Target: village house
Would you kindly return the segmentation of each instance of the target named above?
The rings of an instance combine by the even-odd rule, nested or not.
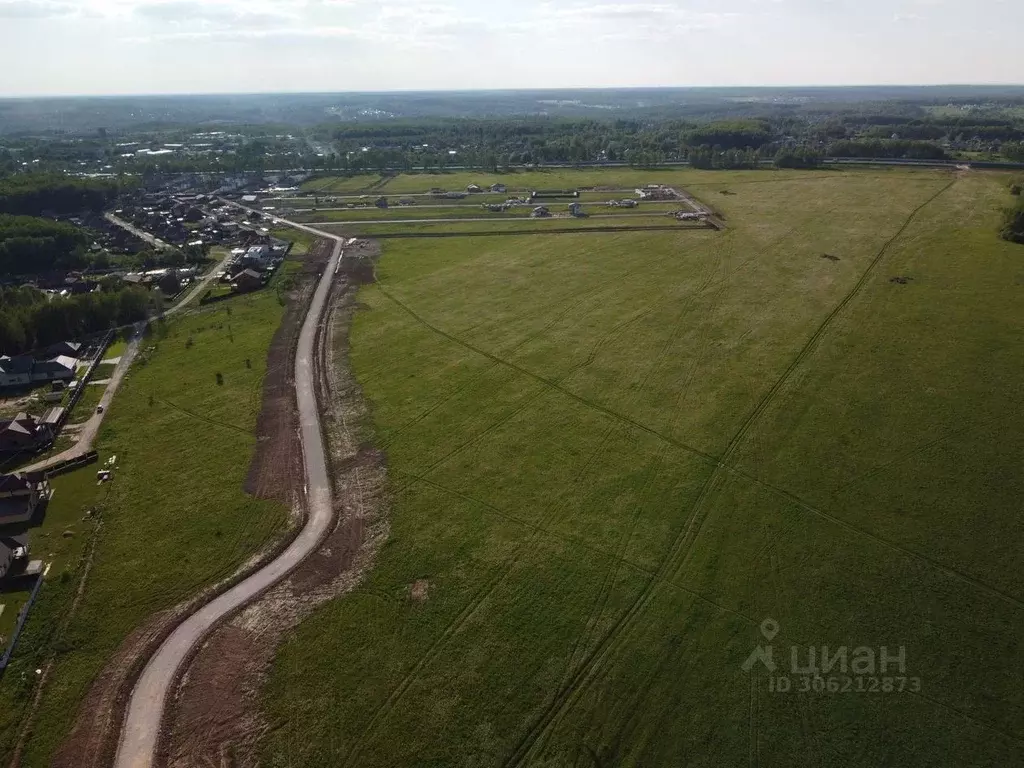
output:
[[[176,270],[170,269],[156,280],[156,287],[166,296],[170,297],[175,296],[180,293],[183,287],[183,283]]]
[[[233,278],[234,289],[240,293],[248,293],[258,290],[263,287],[263,278],[259,273],[251,269],[245,269]]]
[[[48,347],[45,354],[51,359],[63,356],[78,358],[82,349],[82,344],[77,342],[62,341]]]
[[[52,408],[40,419],[23,412],[18,414],[13,419],[0,419],[0,453],[11,453],[25,451],[29,452],[37,450],[49,444],[53,439],[63,414],[63,408]]]
[[[11,387],[26,386],[32,383],[32,372],[35,362],[31,356],[2,356],[0,360],[0,387]]]
[[[42,473],[15,473],[7,475],[0,475],[0,528],[27,523],[31,520],[40,504],[48,500],[53,495],[48,481]]]
[[[476,184],[471,184],[466,187],[467,193],[478,193],[482,192],[482,188]]]
[[[59,380],[67,381],[74,378],[76,369],[78,363],[77,359],[64,355],[60,355],[52,359],[37,360],[30,356],[0,357],[0,388],[12,388],[28,386],[37,383]]]
[[[70,380],[74,378],[78,363],[78,359],[62,355],[50,360],[35,361],[32,371],[32,383],[43,382],[48,382],[56,380]]]
[[[496,183],[491,185],[490,191],[494,193],[501,193],[503,194],[507,192],[507,186],[502,183]]]

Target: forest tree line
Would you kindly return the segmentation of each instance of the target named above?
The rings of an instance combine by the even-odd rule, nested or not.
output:
[[[84,255],[90,240],[84,230],[71,224],[35,217],[0,214],[0,274],[5,276],[38,274],[56,269],[71,269],[82,266],[85,262]]]
[[[63,340],[75,339],[145,319],[156,302],[163,301],[159,296],[139,287],[126,287],[116,279],[110,279],[101,284],[100,290],[70,297],[50,296],[31,286],[9,287],[0,288],[0,354],[17,355],[48,346]]]

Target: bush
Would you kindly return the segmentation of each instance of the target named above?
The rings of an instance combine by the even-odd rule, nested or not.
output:
[[[1016,208],[1007,209],[1004,214],[1004,218],[1003,227],[1001,231],[1001,237],[1008,241],[1020,244],[1024,244],[1024,206],[1020,206]]]

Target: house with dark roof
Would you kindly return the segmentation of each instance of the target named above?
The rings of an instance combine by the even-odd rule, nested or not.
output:
[[[32,382],[45,382],[57,380],[74,380],[78,360],[72,357],[61,355],[51,360],[35,361],[32,371]]]
[[[39,450],[53,440],[54,432],[53,426],[25,413],[20,413],[12,419],[6,419],[0,420],[0,453],[8,453]]]
[[[74,378],[78,362],[76,358],[65,355],[59,355],[51,359],[37,360],[29,356],[0,357],[0,388],[8,387],[12,388],[28,386],[35,383],[62,380],[68,381]]]
[[[32,372],[35,362],[31,356],[2,356],[0,360],[0,387],[16,387],[29,385],[32,381]]]
[[[234,276],[233,281],[235,290],[240,293],[246,293],[258,290],[264,285],[262,276],[257,272],[251,269],[246,269]]]
[[[48,500],[53,495],[48,481],[42,473],[15,473],[8,475],[0,475],[0,530],[5,526],[24,524],[31,520],[40,504]]]
[[[45,355],[48,359],[52,359],[63,356],[74,358],[79,358],[82,348],[82,344],[78,342],[63,341],[52,345],[46,349]]]

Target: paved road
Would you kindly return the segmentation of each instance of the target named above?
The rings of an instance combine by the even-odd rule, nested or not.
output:
[[[133,333],[110,379],[98,405],[102,406],[102,412],[98,407],[82,428],[74,446],[44,461],[32,465],[20,471],[44,471],[61,462],[79,458],[93,449],[94,443],[114,397],[137,354],[147,323],[143,322],[133,326]],[[230,258],[229,254],[218,266],[209,271],[185,297],[174,306],[165,312],[165,316],[172,316],[182,311],[204,291],[220,271],[225,269]]]
[[[170,309],[165,312],[165,316],[171,316],[185,309],[188,305],[202,294],[219,273],[226,269],[232,257],[230,252],[219,264],[208,272],[185,297]]]
[[[151,768],[164,711],[164,704],[183,661],[219,621],[281,580],[317,548],[332,523],[331,491],[315,393],[314,357],[316,333],[342,253],[343,240],[302,225],[291,225],[335,241],[335,249],[315,292],[300,333],[295,362],[295,377],[306,478],[307,522],[293,543],[275,560],[186,619],[160,647],[147,664],[130,698],[114,768]]]
[[[169,249],[171,246],[159,239],[111,213],[109,213],[104,215],[108,221],[122,228],[158,249],[161,250]]]

